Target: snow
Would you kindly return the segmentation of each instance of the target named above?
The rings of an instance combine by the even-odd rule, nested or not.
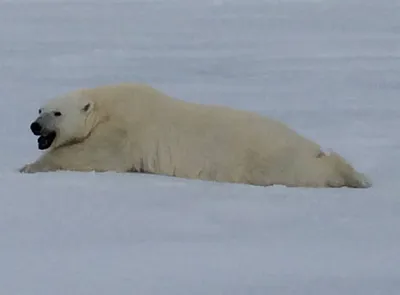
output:
[[[327,0],[311,1],[215,0],[127,1],[98,0],[64,1],[14,0],[0,2],[0,115],[2,145],[0,157],[0,289],[2,294],[13,295],[192,294],[285,294],[307,295],[400,294],[400,187],[398,167],[400,160],[400,97],[400,5],[395,0]],[[39,105],[54,95],[77,88],[122,81],[146,82],[174,96],[196,102],[222,104],[255,111],[283,120],[303,134],[321,143],[324,148],[338,151],[373,180],[373,187],[367,190],[286,188],[277,186],[267,188],[197,181],[150,175],[128,175],[62,172],[28,175],[18,174],[16,169],[40,155],[28,125],[35,118]]]

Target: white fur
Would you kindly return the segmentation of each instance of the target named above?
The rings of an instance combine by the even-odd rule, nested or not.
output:
[[[87,171],[115,171],[119,172],[138,171],[187,178],[268,186],[275,184],[290,186],[319,187],[368,187],[372,184],[364,175],[358,172],[340,156],[332,151],[329,155],[322,152],[319,145],[303,137],[282,123],[254,113],[232,109],[228,107],[194,104],[172,98],[146,85],[120,84],[75,91],[49,102],[43,109],[51,111],[58,108],[66,117],[58,123],[58,137],[52,147],[35,162],[22,168],[20,172],[38,172],[60,170]],[[88,113],[80,111],[88,103],[92,104]]]

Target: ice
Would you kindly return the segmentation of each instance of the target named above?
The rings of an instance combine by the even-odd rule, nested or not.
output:
[[[395,1],[358,0],[294,1],[263,0],[77,1],[14,0],[0,2],[0,116],[2,144],[0,158],[0,289],[2,294],[13,295],[192,294],[225,294],[368,295],[400,293],[400,185],[399,181],[400,145],[399,129],[400,123],[400,5]],[[28,127],[41,103],[55,95],[74,89],[123,81],[146,82],[172,95],[189,101],[227,105],[258,112],[284,121],[306,136],[320,143],[324,149],[337,151],[372,179],[373,187],[365,190],[349,189],[313,189],[274,187],[267,188],[179,179],[155,175],[63,172],[27,175],[18,174],[17,169],[38,157],[37,142]]]

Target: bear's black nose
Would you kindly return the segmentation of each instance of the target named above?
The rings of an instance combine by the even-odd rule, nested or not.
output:
[[[42,127],[39,123],[35,121],[36,122],[33,122],[30,126],[30,128],[33,133],[33,134],[37,136],[41,134],[42,128]]]

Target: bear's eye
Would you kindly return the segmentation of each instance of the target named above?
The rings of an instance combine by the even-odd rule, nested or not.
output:
[[[39,109],[38,112],[40,115],[42,113],[42,109]]]
[[[61,112],[57,111],[55,111],[54,114],[54,116],[58,117],[62,115]]]

